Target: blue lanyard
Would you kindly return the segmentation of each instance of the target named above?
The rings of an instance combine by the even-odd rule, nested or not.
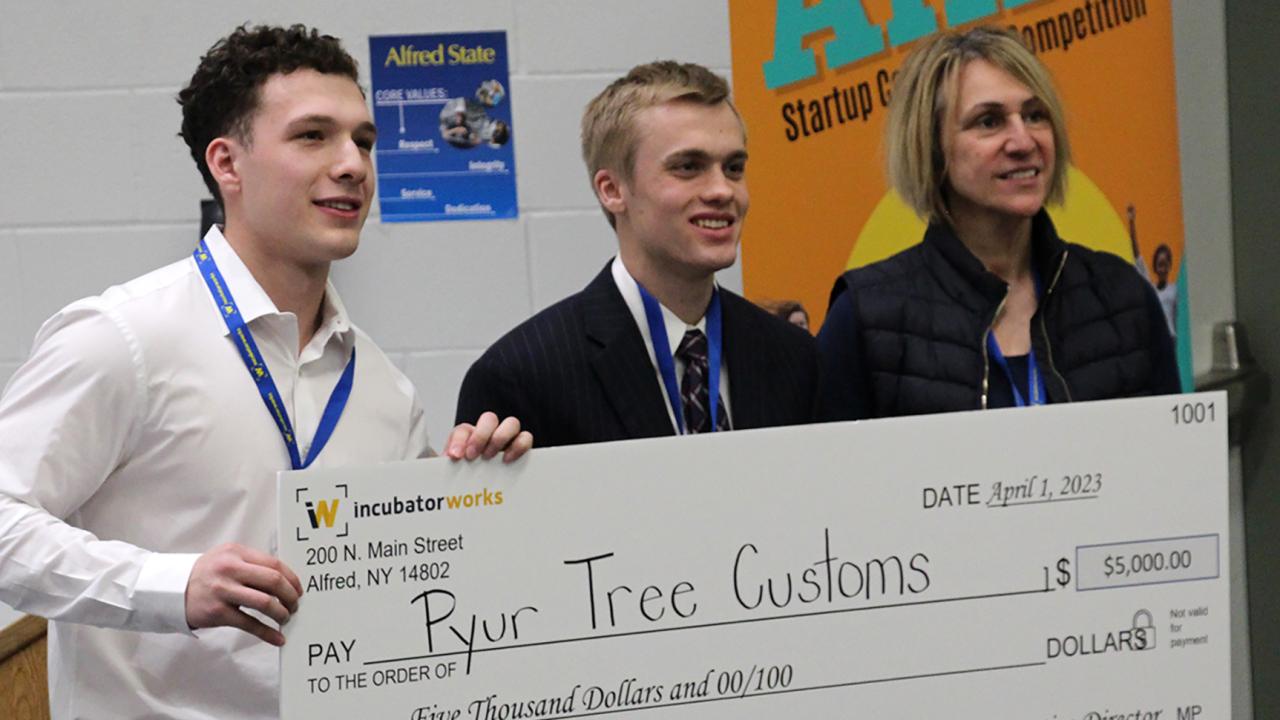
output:
[[[275,421],[287,447],[293,470],[301,470],[311,465],[328,441],[340,418],[349,398],[353,382],[355,359],[355,349],[327,403],[305,462],[301,457],[292,426],[271,374],[233,297],[205,242],[201,240],[193,256],[231,334],[236,341],[236,346],[251,377],[254,381],[268,410]]]
[[[1010,384],[1013,394],[1016,407],[1023,407],[1029,405],[1042,405],[1047,403],[1046,390],[1042,376],[1039,371],[1033,345],[1029,350],[1027,357],[1028,369],[1028,376],[1027,385],[1030,396],[1029,400],[1024,398],[1013,378],[1012,372],[1004,355],[999,346],[992,328],[987,337],[987,344],[990,354],[1004,373]],[[1042,283],[1038,272],[1033,270],[1033,276],[1038,303],[1042,297]]]
[[[637,282],[643,304],[656,358],[670,404],[680,435],[685,433],[681,395],[676,377],[673,356],[667,337],[666,327],[658,301],[641,285]],[[706,324],[708,340],[708,359],[710,422],[713,433],[716,429],[719,406],[720,373],[722,350],[722,325],[720,300],[717,288],[713,293],[706,315]]]
[[[1029,405],[1042,405],[1046,403],[1046,392],[1043,378],[1039,372],[1035,355],[1034,348],[1030,349],[1027,357],[1028,365],[1028,378],[1027,385],[1030,395],[1029,401],[1023,397],[1015,382],[1009,365],[1000,348],[993,331],[988,336],[988,348],[997,365],[1002,369],[1011,386],[1016,406],[1021,407]]]

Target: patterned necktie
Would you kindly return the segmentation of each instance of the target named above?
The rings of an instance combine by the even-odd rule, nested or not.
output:
[[[681,386],[681,396],[685,421],[686,432],[691,434],[711,431],[709,403],[709,378],[707,339],[703,332],[697,329],[691,329],[686,332],[674,356],[685,364]],[[722,398],[718,404],[716,431],[729,431],[728,416]]]

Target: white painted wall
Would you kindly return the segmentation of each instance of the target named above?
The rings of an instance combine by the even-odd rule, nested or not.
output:
[[[1180,153],[1182,165],[1183,209],[1189,279],[1189,291],[1195,369],[1198,374],[1208,370],[1212,360],[1212,327],[1216,322],[1236,320],[1228,113],[1226,41],[1224,0],[1173,0]]]
[[[433,440],[442,441],[452,423],[458,385],[467,367],[490,343],[527,316],[585,285],[617,249],[612,234],[591,195],[579,152],[578,125],[584,103],[633,64],[666,57],[701,62],[727,75],[730,65],[727,5],[723,0],[382,0],[370,4],[320,0],[276,5],[238,0],[205,3],[146,0],[2,0],[0,27],[0,385],[29,353],[31,340],[42,321],[65,304],[188,254],[198,236],[199,200],[207,194],[178,134],[180,112],[174,98],[209,45],[240,23],[307,23],[344,39],[368,82],[368,35],[505,29],[511,54],[511,97],[521,217],[516,221],[384,224],[371,216],[358,255],[334,268],[335,280],[353,317],[409,375],[422,395]],[[736,267],[722,273],[721,284],[740,290],[740,273]],[[0,628],[18,616],[0,604]]]

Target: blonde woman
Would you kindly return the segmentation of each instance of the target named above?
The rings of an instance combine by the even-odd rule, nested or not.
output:
[[[825,419],[855,419],[1064,402],[1178,392],[1179,384],[1173,345],[1156,296],[1127,261],[1059,239],[1044,206],[1063,199],[1070,155],[1062,106],[1046,69],[1010,32],[982,27],[963,31],[944,31],[921,41],[905,61],[896,80],[885,136],[889,181],[901,196],[929,225],[922,242],[886,260],[845,273],[835,282],[829,312],[819,337],[825,384],[822,413]]]

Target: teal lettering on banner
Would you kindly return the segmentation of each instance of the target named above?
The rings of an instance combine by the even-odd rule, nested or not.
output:
[[[955,26],[993,15],[999,11],[995,0],[950,0],[946,3],[947,13],[947,21],[950,26]]]
[[[774,56],[763,65],[766,88],[773,89],[814,77],[818,71],[815,53],[802,45],[806,35],[829,29],[836,35],[825,44],[825,55],[829,67],[836,68],[852,63],[884,50],[884,41],[879,26],[872,24],[858,0],[823,0],[811,6],[805,7],[805,0],[777,0],[776,11]]]
[[[819,71],[814,50],[804,47],[804,37],[830,29],[835,35],[825,43],[825,55],[828,67],[833,70],[870,57],[886,49],[880,26],[871,22],[859,0],[822,0],[806,7],[805,0],[776,0],[774,56],[763,64],[766,87],[771,90],[815,77]],[[934,9],[926,0],[892,0],[893,15],[887,24],[889,45],[895,48],[938,30],[939,25]],[[946,0],[947,24],[953,26],[992,16],[1000,12],[996,0]],[[1006,9],[1022,6],[1034,0],[1003,0]]]
[[[890,44],[895,47],[922,37],[939,29],[934,10],[922,0],[894,0],[893,5],[893,16],[887,26]]]

